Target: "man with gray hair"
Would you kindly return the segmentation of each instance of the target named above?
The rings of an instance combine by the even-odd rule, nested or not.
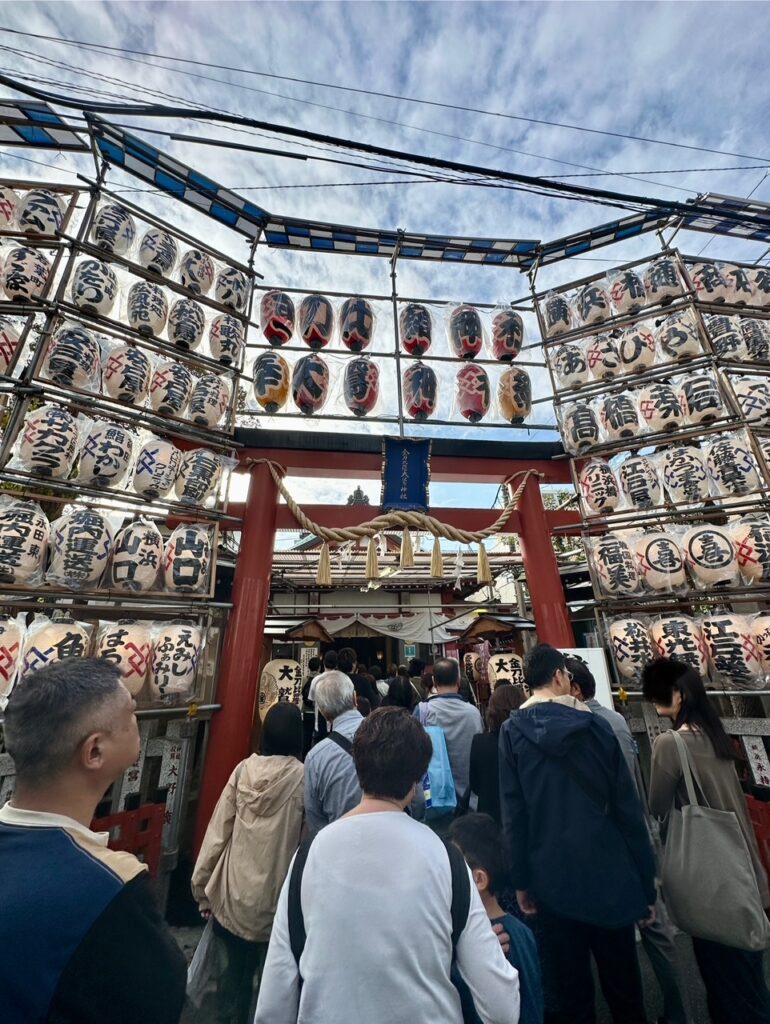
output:
[[[317,709],[330,726],[330,734],[309,751],[305,760],[304,802],[308,829],[313,834],[345,814],[360,802],[361,792],[352,757],[352,740],[364,717],[356,710],[354,685],[346,674],[335,670],[326,672],[317,682],[315,696]]]
[[[136,1024],[140,1021],[177,1024],[184,1005],[186,970],[184,957],[158,912],[145,865],[131,854],[107,849],[108,833],[96,833],[89,828],[97,806],[110,785],[137,759],[140,744],[133,700],[115,667],[105,660],[72,658],[25,675],[10,696],[4,723],[5,746],[16,766],[15,793],[0,813],[0,1018],[8,1024],[55,1021],[59,1024]]]

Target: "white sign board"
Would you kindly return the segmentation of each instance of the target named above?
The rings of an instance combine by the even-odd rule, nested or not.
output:
[[[604,650],[600,648],[581,648],[571,649],[559,647],[559,649],[565,656],[578,658],[585,662],[595,679],[596,683],[596,699],[604,706],[612,710],[616,710],[614,704],[610,682],[610,677]]]

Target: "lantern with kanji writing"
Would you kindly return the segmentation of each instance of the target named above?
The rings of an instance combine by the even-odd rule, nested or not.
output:
[[[644,281],[648,304],[667,304],[682,293],[682,286],[675,260],[667,256],[662,256],[651,263],[646,269],[644,275]]]
[[[550,292],[539,305],[539,310],[545,333],[545,337],[550,338],[555,337],[571,329],[572,323],[570,305],[565,296]]]
[[[730,295],[730,288],[718,265],[714,263],[696,263],[687,268],[698,299],[704,302],[720,302],[729,301]]]
[[[80,453],[78,482],[91,486],[115,486],[122,481],[131,463],[133,455],[134,436],[122,426],[108,421],[101,420],[95,422],[89,431]]]
[[[8,372],[17,350],[20,338],[19,331],[7,321],[0,317],[0,375]]]
[[[639,433],[640,429],[636,405],[632,397],[626,393],[607,395],[601,402],[599,413],[600,423],[609,440],[614,441],[625,438],[633,438]]]
[[[22,659],[22,650],[24,638],[23,617],[0,616],[0,708],[3,708],[17,679]]]
[[[715,351],[722,358],[741,361],[745,361],[748,357],[748,349],[740,328],[740,321],[738,317],[723,315],[710,315],[705,318],[707,330]]]
[[[144,234],[140,243],[138,256],[140,264],[152,272],[162,276],[170,275],[176,264],[178,254],[177,243],[171,235],[160,229],[150,229]]]
[[[770,306],[770,267],[764,266],[759,266],[750,271],[750,277],[753,289],[753,305],[757,306],[761,308],[766,308]]]
[[[189,412],[192,422],[197,425],[211,429],[215,429],[226,413],[231,395],[231,391],[229,382],[214,374],[206,374],[198,379],[194,384],[189,404]]]
[[[115,622],[107,624],[100,630],[96,643],[95,656],[107,661],[120,671],[123,683],[133,697],[137,696],[144,687],[150,664],[151,644],[149,624],[135,619],[120,619]]]
[[[648,510],[660,504],[662,496],[659,478],[654,465],[646,456],[633,456],[626,459],[619,468],[618,475],[622,491],[630,507],[639,510]]]
[[[770,523],[765,519],[741,519],[729,525],[728,532],[733,543],[740,571],[744,579],[751,582],[766,582],[770,580]]]
[[[700,628],[691,617],[679,614],[661,617],[653,623],[650,629],[650,635],[657,654],[690,665],[700,675],[705,675],[707,668],[706,649]]]
[[[228,314],[220,314],[212,322],[209,332],[209,343],[213,357],[225,366],[230,366],[239,363],[244,346],[244,329],[242,323],[235,317]]]
[[[60,661],[75,657],[80,658],[86,657],[90,643],[89,630],[82,624],[66,620],[55,621],[45,618],[38,618],[29,629],[25,642],[21,673],[33,672]]]
[[[565,388],[574,388],[586,383],[589,377],[588,365],[583,348],[574,344],[563,344],[558,347],[552,356],[553,369],[560,387]]]
[[[185,504],[203,505],[217,491],[222,475],[222,461],[218,455],[203,448],[197,448],[183,454],[175,485],[175,491],[179,501]]]
[[[202,524],[182,524],[175,529],[167,542],[163,559],[165,587],[169,592],[195,593],[200,594],[208,590],[209,574],[212,552],[210,529]]]
[[[728,612],[722,613],[711,612],[700,624],[708,656],[713,666],[728,683],[740,688],[755,688],[761,683],[762,669],[759,650],[753,635],[751,626],[745,617]]]
[[[202,632],[199,626],[180,620],[174,620],[156,628],[152,647],[151,666],[149,681],[151,694],[154,699],[183,699],[194,695],[195,679],[202,646]]]
[[[286,344],[291,340],[295,325],[295,308],[292,298],[285,292],[278,290],[271,290],[263,294],[260,305],[260,322],[261,328],[269,344],[274,347],[280,347]]]
[[[477,423],[487,414],[490,404],[490,385],[488,376],[484,368],[470,363],[459,370],[456,377],[456,395],[458,412],[472,423]]]
[[[739,326],[744,342],[747,360],[760,363],[767,362],[770,357],[770,325],[767,321],[754,318],[741,317],[739,322]]]
[[[504,419],[513,424],[523,423],[530,414],[532,406],[532,387],[530,378],[526,371],[518,367],[510,367],[502,373],[498,382],[497,396],[500,412]]]
[[[72,304],[85,312],[105,316],[109,315],[114,305],[118,292],[118,284],[116,276],[108,264],[96,259],[85,259],[78,263],[74,271],[71,287]]]
[[[586,505],[591,512],[602,513],[614,511],[618,506],[620,499],[620,495],[616,479],[608,464],[602,459],[592,459],[584,464],[580,472],[579,481],[580,492]]]
[[[276,352],[266,350],[255,361],[253,371],[253,391],[256,402],[264,411],[270,414],[278,412],[285,404],[288,398],[290,383],[290,371],[286,360]]]
[[[16,246],[9,251],[2,268],[1,280],[6,297],[13,302],[22,302],[39,298],[45,291],[52,265],[43,253],[30,247]]]
[[[686,532],[682,540],[682,548],[687,566],[696,582],[705,587],[738,582],[738,565],[734,549],[730,537],[724,528],[700,523]]]
[[[117,589],[135,592],[145,592],[153,590],[161,567],[163,555],[163,539],[156,525],[150,520],[139,519],[130,523],[118,532],[115,539],[110,571],[111,585]]]
[[[725,412],[720,391],[716,381],[712,376],[705,374],[694,374],[684,379],[679,390],[679,401],[688,423],[692,425],[709,423],[723,416]],[[770,394],[768,394],[768,406],[770,409]]]
[[[241,313],[245,312],[248,303],[249,291],[249,280],[243,272],[234,267],[225,267],[217,275],[215,285],[215,298],[220,304],[237,312]]]
[[[756,461],[748,440],[739,434],[718,437],[706,445],[705,451],[707,471],[720,496],[744,496],[757,489],[760,483]]]
[[[671,590],[684,586],[686,582],[686,576],[683,557],[677,541],[673,537],[661,532],[650,532],[639,537],[632,543],[637,562],[637,566],[641,579],[648,588],[656,591]]]
[[[312,415],[320,410],[326,402],[330,380],[328,366],[320,355],[313,354],[300,358],[294,366],[292,378],[292,397],[297,408],[305,415]]]
[[[510,362],[518,356],[522,348],[524,332],[523,320],[519,314],[512,310],[503,310],[495,315],[492,324],[492,351],[495,358],[501,361]]]
[[[489,683],[492,689],[505,685],[517,685],[521,687],[525,687],[522,657],[512,652],[496,652],[490,656],[487,668],[487,675]]]
[[[632,269],[613,271],[609,276],[609,294],[613,310],[616,315],[624,315],[637,310],[645,305],[646,295],[643,281],[639,274]]]
[[[438,383],[436,375],[432,368],[420,362],[412,363],[404,372],[402,389],[404,412],[409,416],[419,422],[425,421],[435,412],[438,401]]]
[[[762,669],[766,675],[770,675],[770,613],[762,613],[753,618],[751,625],[752,634],[757,646]]]
[[[110,397],[120,402],[140,406],[145,402],[151,381],[152,368],[147,355],[134,344],[117,344],[106,357],[103,366],[102,377],[105,390]]]
[[[51,560],[46,579],[49,584],[66,587],[71,589],[92,588],[98,585],[109,563],[114,541],[113,531],[106,517],[95,509],[79,508],[57,519],[51,526]]]
[[[143,445],[138,454],[134,471],[133,486],[137,494],[148,499],[164,498],[174,484],[181,465],[182,453],[172,443],[153,437]]]
[[[638,407],[643,423],[654,433],[675,430],[683,425],[684,418],[682,408],[676,391],[669,383],[657,381],[640,389],[637,394]]]
[[[480,316],[478,312],[472,305],[463,304],[453,309],[450,315],[447,328],[450,350],[459,359],[473,359],[481,351],[483,343],[483,330]]]
[[[64,210],[62,202],[54,193],[44,189],[32,189],[24,195],[18,207],[17,220],[20,230],[29,234],[53,236],[60,230],[63,222]]]
[[[49,523],[41,508],[36,503],[12,500],[0,508],[0,582],[19,585],[37,584],[42,581],[47,557],[50,533]]]
[[[431,314],[425,306],[417,303],[409,303],[401,309],[399,316],[399,331],[402,346],[407,353],[418,358],[425,354],[431,346],[432,338],[432,321]]]
[[[723,264],[721,268],[723,276],[726,280],[728,289],[726,301],[736,305],[752,304],[754,289],[752,277],[752,268],[743,267],[732,264]]]
[[[165,326],[168,315],[168,305],[166,297],[161,287],[151,282],[139,281],[132,285],[128,293],[127,302],[127,315],[130,326],[142,334],[148,336],[156,336],[160,334]],[[188,337],[192,331],[187,330]]]
[[[204,252],[198,249],[190,249],[183,254],[179,264],[179,279],[182,286],[195,295],[208,294],[214,282],[214,265],[210,257]]]
[[[109,253],[119,255],[125,255],[131,247],[136,236],[136,228],[132,217],[124,207],[116,203],[110,203],[101,207],[95,216],[91,229],[91,236],[97,248]]]
[[[684,359],[702,354],[702,348],[698,328],[691,309],[685,309],[672,314],[657,324],[657,328],[655,334],[657,343],[662,352],[673,359]]]
[[[19,445],[18,454],[19,461],[23,469],[38,476],[54,479],[62,479],[68,476],[72,468],[77,449],[79,431],[77,422],[67,410],[60,406],[44,405],[31,413],[25,421]]]
[[[709,485],[705,462],[702,454],[696,446],[679,446],[665,449],[661,457],[661,466],[664,484],[671,500],[676,505],[692,503],[702,503],[709,498]]]
[[[0,229],[6,230],[10,230],[16,227],[20,198],[17,192],[10,188],[4,186],[0,188]]]
[[[301,667],[297,662],[287,659],[276,659],[267,663],[262,672],[260,681],[259,702],[259,709],[260,717],[264,720],[268,711],[276,702],[283,701],[298,704],[301,696],[302,675]]]
[[[355,416],[360,417],[366,416],[375,406],[379,396],[379,367],[368,358],[360,357],[347,363],[344,376],[344,399],[347,406]]]
[[[601,282],[593,282],[582,287],[578,292],[576,298],[576,308],[579,321],[585,326],[602,321],[611,315],[609,297]]]
[[[599,442],[599,425],[592,407],[584,403],[580,403],[565,407],[562,411],[562,434],[565,445],[571,452],[579,452],[587,450]]]
[[[642,621],[632,618],[617,618],[610,624],[608,632],[614,660],[620,675],[626,679],[634,678],[648,662],[653,660],[654,656],[653,648],[647,628]]]
[[[747,421],[767,425],[770,421],[770,390],[765,379],[742,379],[733,381],[733,389],[742,413]]]
[[[158,364],[151,381],[150,388],[150,402],[153,409],[163,415],[181,416],[189,402],[193,387],[193,377],[189,369],[182,363],[169,359]]]
[[[205,323],[204,311],[200,304],[193,299],[183,298],[174,302],[168,315],[168,336],[170,341],[181,348],[194,350],[198,348],[202,339]]]
[[[370,346],[373,337],[375,325],[375,316],[369,301],[359,296],[344,301],[340,310],[340,336],[344,345],[353,352],[361,352]]]
[[[618,534],[609,533],[596,540],[593,549],[593,565],[602,589],[607,593],[615,596],[633,594],[639,589],[639,577],[633,553],[624,539]]]
[[[92,333],[80,324],[67,323],[53,335],[48,345],[43,364],[43,376],[62,387],[86,390],[98,388],[101,372],[101,350],[98,342]]]
[[[637,324],[624,329],[616,343],[619,365],[619,372],[623,373],[632,372],[639,372],[647,369],[655,363],[655,341],[653,333],[643,324]]]
[[[585,350],[588,367],[592,375],[598,379],[607,379],[616,375],[620,367],[620,357],[614,340],[609,334],[599,334],[589,340]]]
[[[300,332],[303,342],[314,350],[320,350],[329,344],[334,330],[334,310],[328,299],[320,294],[312,294],[303,298],[299,308],[299,322]]]

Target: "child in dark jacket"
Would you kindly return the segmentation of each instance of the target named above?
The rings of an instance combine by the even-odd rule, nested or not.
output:
[[[470,869],[491,925],[501,924],[510,938],[510,947],[506,957],[519,973],[520,999],[520,1024],[543,1024],[544,1002],[540,968],[534,935],[524,923],[504,911],[498,902],[496,894],[505,883],[507,872],[504,839],[499,825],[488,814],[468,814],[453,821],[448,837],[461,851]],[[475,1011],[471,994],[458,972],[453,969],[453,980],[459,991],[462,1004],[464,1021],[481,1023]]]

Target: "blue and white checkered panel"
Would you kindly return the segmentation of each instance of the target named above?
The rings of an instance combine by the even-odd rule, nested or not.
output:
[[[713,215],[701,213],[684,217],[684,224],[687,229],[715,234],[721,234],[740,237],[765,242],[770,241],[770,204],[741,198],[709,193],[697,202],[699,206],[715,207]],[[729,215],[735,214],[736,218]]]
[[[663,227],[671,220],[672,213],[658,209],[637,214],[550,242],[542,243],[540,265],[553,263]],[[528,259],[526,265],[531,266],[535,260]]]
[[[537,249],[538,241],[478,239],[414,234],[349,227],[319,222],[310,222],[273,217],[265,228],[265,237],[270,247],[392,257],[397,246],[400,258],[454,262],[519,265],[528,254],[532,254]]]
[[[92,115],[89,119],[100,154],[109,163],[123,168],[137,177],[249,237],[258,237],[269,217],[266,211],[178,161],[161,153],[156,148]]]
[[[4,99],[0,104],[0,145],[89,152],[89,145],[66,122],[45,103],[34,101],[17,101]]]

